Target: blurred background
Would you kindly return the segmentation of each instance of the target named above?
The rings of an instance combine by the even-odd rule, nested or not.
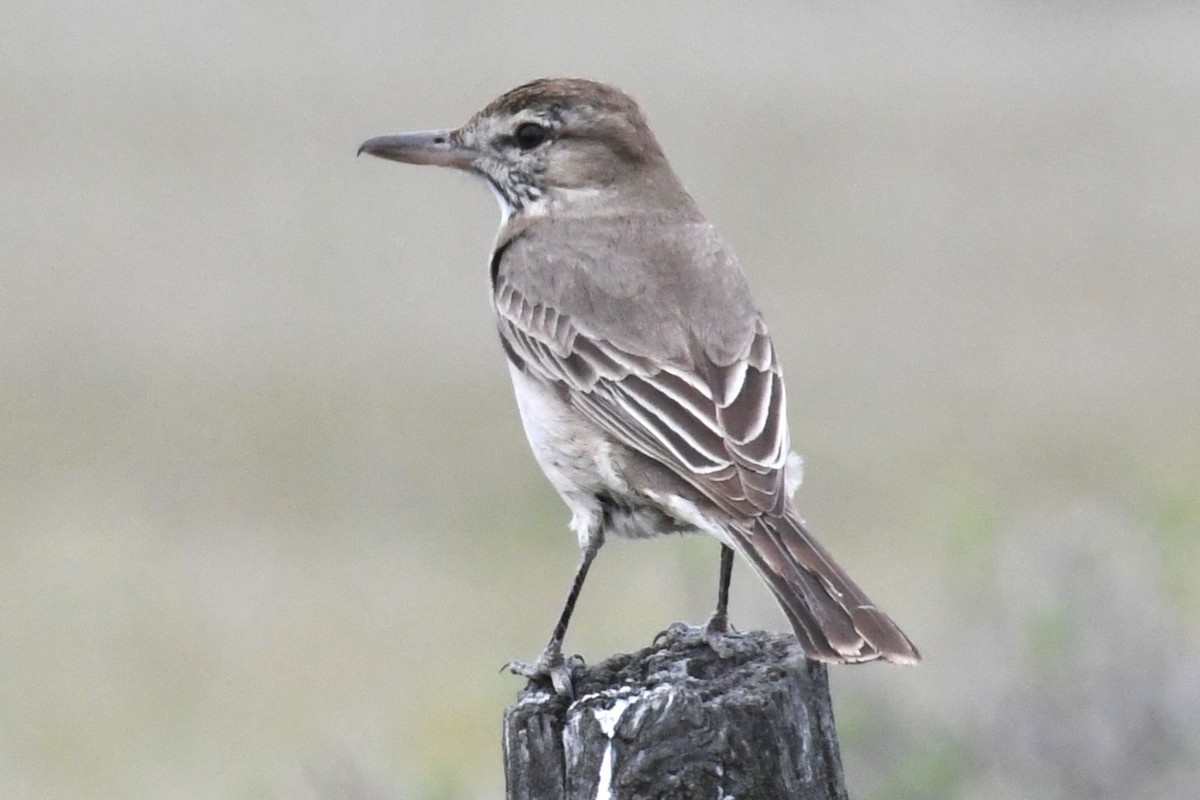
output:
[[[920,668],[836,668],[832,680],[848,782],[854,798],[1178,798],[1194,796],[1200,761],[1200,11],[1193,3],[972,2],[691,4],[198,3],[120,1],[8,4],[0,36],[0,793],[2,798],[501,798],[500,716],[520,682],[497,671],[508,659],[535,657],[548,635],[578,556],[565,511],[528,456],[490,316],[485,263],[498,215],[488,191],[465,176],[353,157],[363,138],[397,130],[457,125],[500,92],[534,77],[572,74],[610,81],[638,96],[677,171],[741,257],[787,368],[793,440],[808,466],[798,505],[817,533],[924,650]],[[642,646],[671,620],[703,621],[713,602],[718,548],[707,540],[609,544],[596,565],[566,644],[590,660]],[[766,591],[740,566],[733,600],[735,625],[787,629]]]

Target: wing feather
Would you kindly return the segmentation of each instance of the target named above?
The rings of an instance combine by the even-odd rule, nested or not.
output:
[[[560,385],[568,402],[619,441],[671,467],[723,508],[747,516],[780,512],[786,504],[783,475],[789,448],[782,375],[763,321],[755,318],[753,334],[732,363],[718,365],[700,345],[692,349],[690,362],[679,359],[663,365],[582,328],[576,320],[556,309],[529,300],[500,276],[494,291],[499,330],[509,349],[544,381]]]

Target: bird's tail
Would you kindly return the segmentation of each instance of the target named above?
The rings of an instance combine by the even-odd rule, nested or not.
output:
[[[788,618],[807,657],[816,660],[837,663],[859,662],[880,659],[899,664],[914,664],[921,659],[916,647],[892,620],[876,606],[809,533],[790,507],[782,516],[762,515],[746,526],[739,526],[730,532],[737,548],[767,583]]]

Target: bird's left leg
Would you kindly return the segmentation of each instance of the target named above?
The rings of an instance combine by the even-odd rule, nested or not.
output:
[[[530,663],[514,661],[507,664],[506,669],[515,674],[521,675],[531,680],[549,678],[557,694],[573,698],[572,671],[583,661],[577,655],[565,660],[562,654],[562,646],[573,611],[592,562],[604,541],[603,532],[598,529],[588,537],[569,594],[549,641],[536,662]]]

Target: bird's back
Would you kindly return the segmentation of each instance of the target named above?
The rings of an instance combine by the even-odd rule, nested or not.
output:
[[[707,221],[684,221],[624,216],[541,218],[502,243],[503,254],[496,264],[495,288],[518,292],[526,299],[568,316],[582,334],[605,340],[628,352],[691,368],[707,361],[724,366],[742,356],[753,338],[760,316],[744,276],[728,246]]]

